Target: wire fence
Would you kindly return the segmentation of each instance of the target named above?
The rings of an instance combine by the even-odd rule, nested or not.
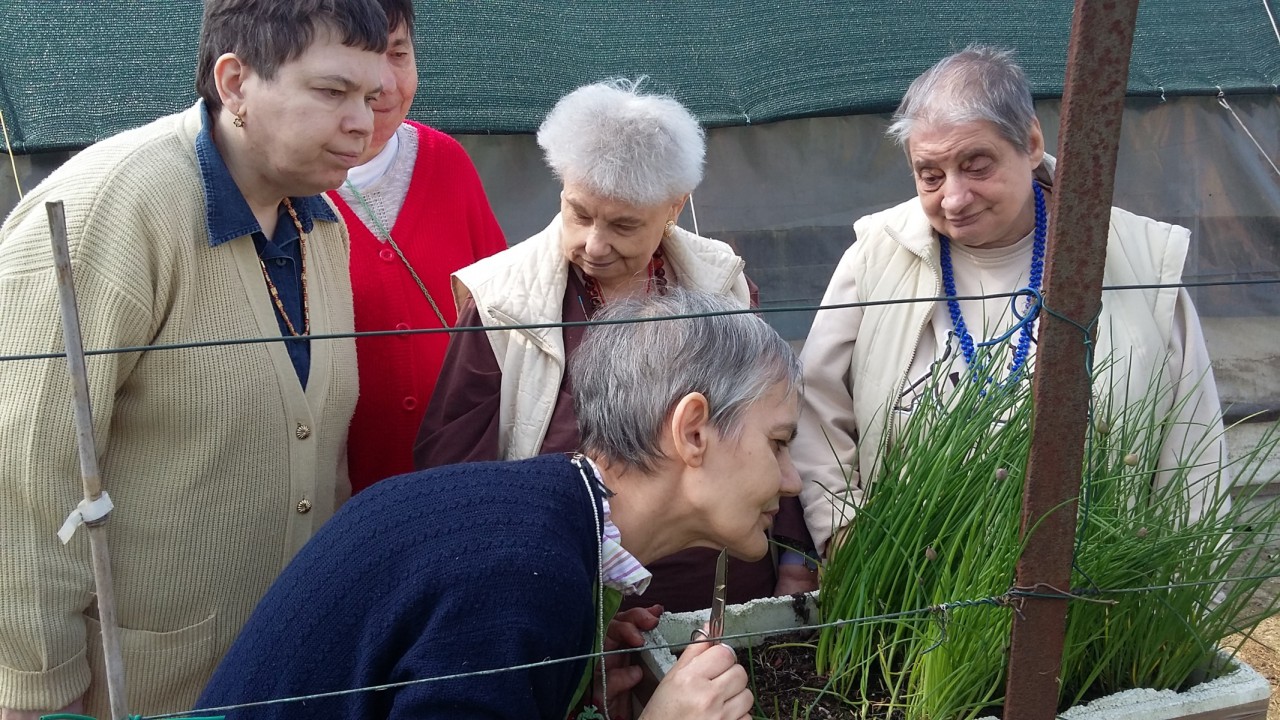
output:
[[[998,595],[933,604],[916,609],[855,618],[843,618],[817,623],[722,635],[719,641],[766,639],[781,633],[817,632],[824,629],[929,616],[944,617],[953,611],[977,608],[1002,609],[1017,613],[1020,599],[1040,598],[1113,603],[1106,596],[1158,591],[1248,581],[1280,578],[1280,569],[1276,573],[1226,577],[1212,580],[1119,588],[1080,588],[1067,591],[1056,591],[1050,588],[1012,588]],[[685,642],[656,643],[637,648],[626,648],[557,658],[511,666],[457,673],[370,686],[214,707],[199,708],[188,711],[145,716],[132,716],[131,720],[171,720],[267,706],[331,699],[363,693],[378,692],[434,683],[474,679],[507,672],[518,672],[567,663],[573,663],[656,650],[680,650],[692,644],[710,642],[704,638]]]
[[[918,303],[934,303],[952,300],[965,301],[1025,297],[1026,290],[1012,292],[969,295],[918,297],[844,303],[751,308],[695,314],[616,319],[515,324],[405,329],[315,334],[298,337],[276,335],[246,338],[199,340],[187,342],[87,349],[84,355],[91,356],[191,349],[242,345],[402,336],[576,328],[607,325],[658,322],[740,314],[774,314],[825,311]],[[1258,279],[1104,286],[1103,292],[1113,292],[1137,290],[1272,285],[1280,284],[1280,277]],[[65,358],[65,351],[0,355],[0,363]],[[1039,308],[1053,313],[1040,298],[1019,322],[1035,317],[1034,309]]]
[[[856,618],[839,618],[813,624],[725,635],[721,640],[751,640],[788,632],[814,632],[829,628],[931,616],[942,618],[953,611],[984,608],[1017,613],[1021,599],[1048,598],[1080,602],[1116,602],[1108,596],[1167,590],[1178,588],[1280,578],[1279,570],[1270,574],[1220,578],[1212,580],[1149,586],[1116,588],[1087,587],[1062,591],[1051,588],[1012,588],[998,595],[958,600],[921,607],[917,609]],[[912,303],[928,303],[1025,297],[1024,291],[958,296],[919,297],[832,304],[778,306],[671,316],[466,327],[450,327],[316,334],[302,338],[308,340],[337,340],[376,337],[574,328],[602,325],[694,319],[718,315],[792,313],[839,310]],[[576,655],[511,666],[420,678],[406,681],[149,716],[133,715],[128,720],[163,720],[198,717],[257,707],[321,700],[358,694],[394,690],[416,685],[464,680],[554,665],[660,649],[674,650],[686,647],[691,642],[675,642]],[[296,341],[291,337],[275,335],[262,337],[201,340],[178,343],[91,349],[84,353],[89,356],[179,350]],[[1103,286],[1103,292],[1280,284],[1280,277],[1271,277],[1164,284]],[[1059,317],[1037,292],[1026,312],[1016,313],[1019,325],[1034,320],[1040,310]],[[65,352],[0,355],[0,363],[65,358]],[[1091,325],[1070,321],[1087,334]]]

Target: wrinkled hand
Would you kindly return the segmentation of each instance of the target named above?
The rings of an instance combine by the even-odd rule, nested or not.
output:
[[[791,595],[797,593],[806,593],[818,589],[819,584],[818,580],[819,576],[816,570],[811,571],[803,565],[779,565],[778,570],[778,580],[774,591],[775,596]]]
[[[64,713],[65,714],[83,714],[83,699],[77,699],[65,707],[59,710],[17,710],[6,708],[0,708],[0,720],[37,720],[45,715]]]
[[[660,684],[639,720],[683,720],[696,717],[701,720],[749,720],[754,701],[753,695],[747,687],[748,677],[746,670],[737,663],[733,650],[726,645],[697,642],[686,647],[673,669]]]
[[[603,700],[599,668],[594,683],[594,702],[598,707],[607,700],[609,715],[614,720],[631,720],[631,691],[642,679],[642,668],[633,664],[634,654],[606,655],[604,666],[607,682],[608,698]],[[654,629],[663,610],[661,604],[643,608],[635,608],[616,614],[609,624],[604,642],[604,651],[626,648],[637,648],[643,645],[642,632]]]

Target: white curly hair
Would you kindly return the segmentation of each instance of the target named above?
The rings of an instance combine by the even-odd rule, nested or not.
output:
[[[650,206],[673,201],[693,191],[702,179],[705,156],[705,133],[693,114],[671,96],[645,93],[639,89],[645,78],[635,80],[612,79],[580,87],[558,101],[540,127],[536,138],[552,171],[564,183],[581,184],[595,194],[639,206]]]

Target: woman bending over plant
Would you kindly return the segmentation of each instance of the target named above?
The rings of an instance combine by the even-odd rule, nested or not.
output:
[[[377,484],[348,503],[300,553],[267,594],[200,699],[202,708],[414,681],[393,689],[231,711],[227,720],[295,718],[539,718],[559,720],[588,689],[592,671],[584,658],[599,649],[605,626],[625,595],[642,593],[649,583],[648,562],[690,547],[724,548],[747,561],[764,557],[781,498],[799,493],[799,478],[788,455],[799,412],[800,367],[788,344],[755,315],[740,314],[597,326],[588,332],[571,365],[575,409],[582,436],[581,452],[514,461],[457,465],[400,476]],[[745,671],[723,645],[694,645],[658,687],[642,718],[747,718],[753,705]],[[643,295],[611,303],[599,318],[651,318],[725,312],[737,304],[709,294],[670,288],[666,295]]]

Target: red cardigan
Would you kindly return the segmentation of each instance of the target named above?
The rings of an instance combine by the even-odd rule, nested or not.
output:
[[[504,236],[492,212],[475,169],[464,149],[448,135],[416,123],[411,123],[419,132],[419,147],[410,186],[391,235],[422,280],[450,327],[457,321],[449,275],[463,267],[507,248]],[[349,432],[348,464],[353,494],[386,477],[411,471],[413,442],[436,383],[449,342],[448,333],[359,338],[356,343],[359,367],[359,398]],[[350,265],[356,331],[402,330],[440,327],[439,319],[390,245],[378,239],[334,190],[328,193],[345,218],[351,236]]]

